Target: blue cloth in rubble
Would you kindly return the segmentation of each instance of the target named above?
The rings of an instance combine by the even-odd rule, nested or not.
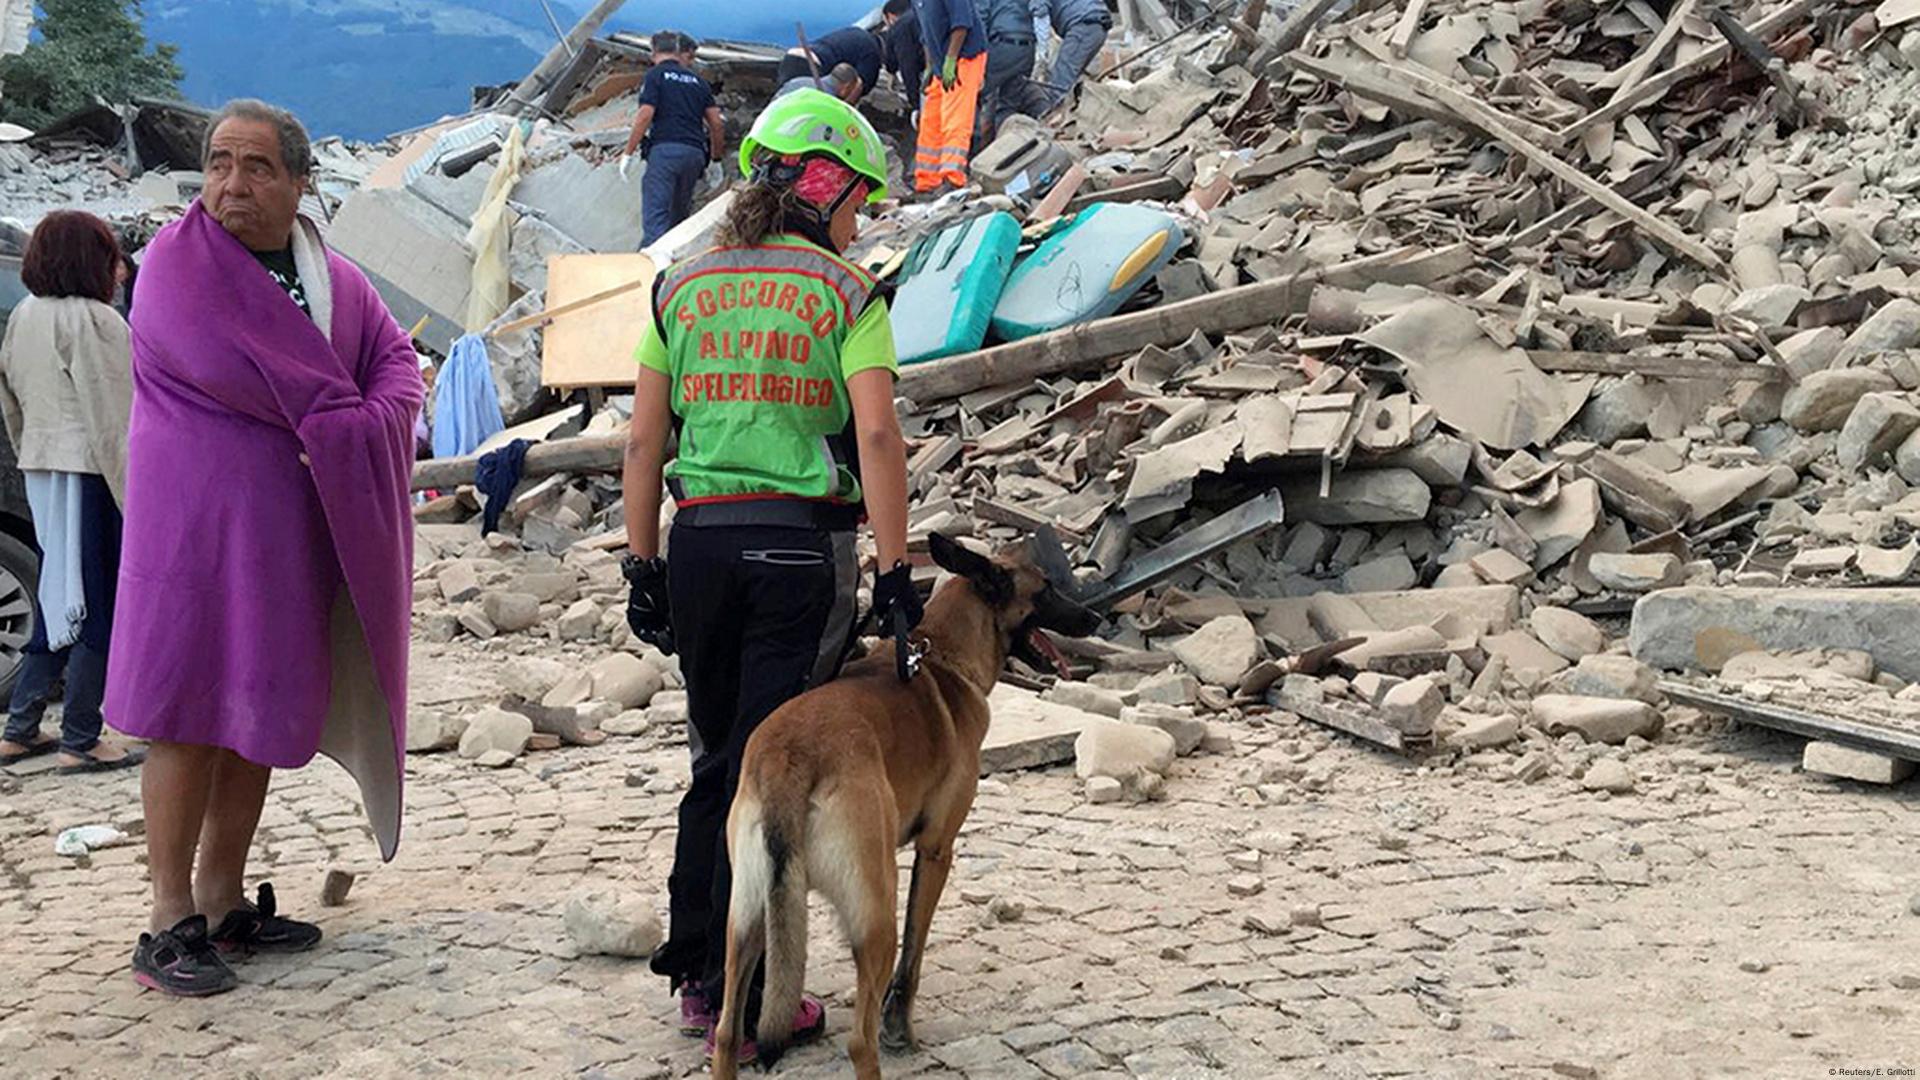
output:
[[[481,444],[505,428],[484,337],[470,333],[454,343],[449,359],[442,369],[435,387],[432,432],[432,451],[436,458],[459,457],[473,453]]]
[[[478,490],[486,497],[483,512],[483,535],[490,534],[496,530],[506,506],[522,476],[527,452],[531,444],[528,440],[520,439],[485,455],[477,462],[475,483]]]

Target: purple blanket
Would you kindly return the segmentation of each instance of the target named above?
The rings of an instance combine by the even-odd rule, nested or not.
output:
[[[122,566],[105,712],[113,726],[136,737],[225,747],[256,763],[282,768],[304,766],[318,750],[339,761],[357,780],[384,857],[392,858],[399,836],[411,593],[412,523],[409,500],[414,424],[424,394],[412,345],[358,269],[322,247],[308,222],[295,230],[295,257],[314,317],[304,314],[251,254],[198,204],[150,245],[137,280],[132,322],[134,384]]]

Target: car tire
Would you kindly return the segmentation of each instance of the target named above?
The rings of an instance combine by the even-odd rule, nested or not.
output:
[[[0,531],[0,704],[8,698],[21,666],[25,648],[38,616],[33,596],[36,587],[40,560],[35,550],[10,535]]]

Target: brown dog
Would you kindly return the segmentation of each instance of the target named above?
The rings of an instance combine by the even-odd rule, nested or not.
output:
[[[951,867],[954,841],[976,795],[981,746],[991,719],[987,697],[1010,653],[1043,665],[1059,658],[1041,628],[1081,637],[1096,630],[1100,617],[1061,594],[1023,547],[985,558],[938,534],[929,538],[935,563],[957,575],[933,596],[919,632],[930,646],[921,675],[906,684],[898,680],[892,647],[848,667],[840,678],[793,700],[769,716],[746,744],[740,783],[726,828],[733,873],[727,946],[724,1003],[716,1031],[713,1076],[735,1078],[747,984],[764,951],[767,975],[756,1036],[760,1061],[771,1066],[787,1047],[805,976],[808,890],[818,890],[831,901],[853,950],[857,972],[856,1003],[849,1052],[860,1080],[877,1080],[883,991],[886,1044],[891,1051],[913,1047],[912,1010],[930,921]],[[897,848],[916,844],[903,946],[890,986],[884,982],[896,939]]]

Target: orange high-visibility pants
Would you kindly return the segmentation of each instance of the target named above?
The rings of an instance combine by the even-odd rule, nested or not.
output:
[[[937,190],[944,182],[960,189],[966,186],[968,161],[980,91],[984,83],[987,55],[959,60],[955,87],[946,89],[936,73],[922,100],[914,176],[915,190],[922,192]]]

